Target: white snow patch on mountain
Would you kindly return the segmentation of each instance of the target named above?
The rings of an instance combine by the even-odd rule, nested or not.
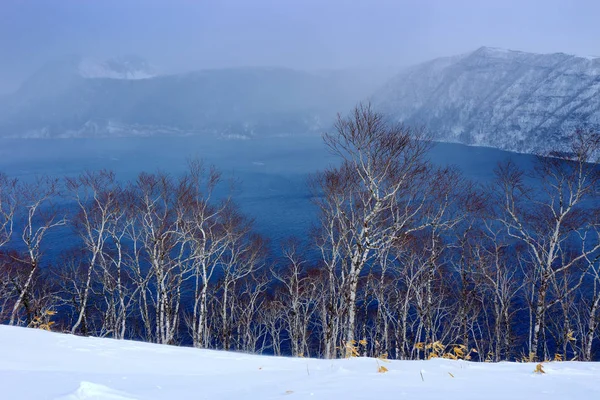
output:
[[[217,399],[393,399],[448,400],[487,399],[600,399],[600,363],[560,362],[544,363],[545,374],[534,374],[535,363],[477,363],[439,359],[424,361],[385,361],[369,358],[330,360],[273,357],[96,338],[87,338],[23,328],[0,326],[0,368],[1,398],[13,400],[48,400]],[[379,373],[377,368],[383,365],[389,372]]]
[[[132,80],[147,79],[155,77],[157,75],[154,71],[154,67],[150,66],[145,60],[134,57],[121,57],[102,61],[97,61],[87,58],[83,59],[79,65],[79,73],[82,77],[91,79],[96,78],[123,79]]]

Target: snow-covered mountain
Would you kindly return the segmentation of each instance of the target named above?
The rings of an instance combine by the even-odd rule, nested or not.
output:
[[[207,70],[175,75],[156,75],[155,70],[143,60],[131,57],[98,62],[76,57],[67,57],[47,65],[25,82],[17,92],[0,100],[0,137],[87,137],[207,134],[232,137],[249,137],[257,135],[278,135],[319,132],[329,127],[338,112],[349,108],[367,96],[387,78],[376,78],[364,71],[323,71],[311,73],[281,68],[236,68]]]
[[[221,351],[195,349],[128,341],[74,336],[18,327],[0,326],[0,382],[2,386],[1,399],[20,400],[52,400],[231,399],[419,399],[423,400],[516,399],[596,399],[600,397],[600,367],[595,363],[571,362],[543,363],[543,374],[534,372],[536,365],[531,363],[476,363],[457,360],[435,359],[424,361],[392,361],[364,358],[326,360],[261,356]]]
[[[438,59],[407,68],[388,80],[389,72],[374,74],[369,71],[329,71],[312,73],[282,68],[236,68],[207,70],[175,75],[159,75],[149,62],[134,56],[98,61],[77,57],[67,57],[48,64],[34,75],[14,94],[0,98],[0,137],[91,137],[205,134],[232,137],[318,133],[330,128],[337,113],[345,113],[358,102],[370,98],[375,107],[395,120],[427,128],[436,140],[495,147],[506,150],[531,152],[563,149],[572,131],[577,127],[600,128],[600,58],[575,56],[566,54],[537,54],[483,47],[471,53]]]
[[[485,47],[473,52],[458,56],[437,59],[406,69],[392,79],[373,96],[373,102],[378,109],[397,121],[402,121],[408,124],[425,126],[436,140],[495,147],[502,149],[523,152],[545,151],[562,148],[571,132],[577,127],[600,128],[600,58],[580,57],[561,53],[553,54],[536,54]]]

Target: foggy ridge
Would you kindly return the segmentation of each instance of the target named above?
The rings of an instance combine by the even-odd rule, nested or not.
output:
[[[370,93],[383,82],[364,71],[345,70],[335,71],[306,72],[282,68],[232,68],[207,70],[175,75],[158,75],[143,60],[135,59],[118,60],[96,63],[72,55],[48,64],[26,81],[16,93],[5,97],[0,117],[0,137],[97,137],[206,134],[218,136],[241,137],[318,133],[330,125],[337,113],[351,107]]]

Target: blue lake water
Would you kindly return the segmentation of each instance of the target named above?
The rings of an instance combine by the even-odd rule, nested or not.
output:
[[[12,177],[27,180],[39,174],[47,174],[58,177],[75,175],[84,170],[112,169],[120,180],[134,179],[140,171],[153,172],[160,170],[175,175],[185,172],[187,159],[198,157],[215,166],[223,172],[224,179],[233,178],[237,181],[234,197],[245,213],[256,219],[256,229],[276,243],[287,236],[306,237],[314,220],[315,213],[306,183],[309,174],[337,162],[324,146],[320,137],[304,136],[300,137],[277,137],[247,140],[227,140],[198,137],[143,138],[79,139],[30,139],[24,140],[0,139],[0,170]],[[468,178],[481,183],[489,182],[493,177],[493,171],[498,162],[510,157],[519,165],[528,169],[533,160],[532,156],[510,153],[494,149],[439,143],[434,146],[430,153],[431,160],[439,165],[456,165]]]

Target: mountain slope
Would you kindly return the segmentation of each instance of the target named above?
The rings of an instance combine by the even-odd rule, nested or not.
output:
[[[600,368],[596,363],[556,362],[544,364],[545,374],[534,374],[535,365],[530,363],[476,363],[438,359],[426,361],[384,361],[367,358],[332,360],[273,357],[149,344],[137,342],[72,336],[16,327],[0,326],[0,377],[3,398],[24,400],[45,399],[53,400],[212,399],[397,399],[401,398],[426,400],[435,399],[457,400],[480,399],[591,399],[600,397]],[[385,366],[388,372],[378,373],[378,366]]]
[[[556,148],[563,148],[570,133],[577,127],[600,128],[600,58],[591,59],[559,53],[543,55],[483,47],[471,53],[460,56],[439,59],[409,68],[395,77],[373,96],[373,102],[377,108],[397,121],[402,121],[408,124],[425,126],[437,140],[496,147],[501,149],[524,152],[544,151]]]
[[[209,70],[177,75],[154,76],[145,71],[145,63],[138,60],[122,62],[116,66],[112,63],[91,64],[77,59],[66,59],[44,68],[23,85],[19,91],[5,100],[7,104],[0,113],[0,136],[25,137],[120,136],[162,134],[189,134],[244,135],[302,133],[313,131],[319,132],[331,122],[338,111],[348,108],[369,94],[376,83],[368,79],[356,79],[367,74],[337,72],[309,73],[279,68],[246,68]]]
[[[337,113],[345,113],[358,102],[370,97],[376,108],[398,121],[427,127],[436,140],[495,147],[505,150],[532,152],[564,149],[570,134],[577,127],[600,128],[600,58],[591,59],[559,53],[542,55],[483,47],[471,53],[435,60],[405,69],[376,91],[384,81],[385,73],[374,74],[369,71],[335,71],[311,73],[281,68],[237,68],[208,70],[176,75],[157,75],[148,63],[134,56],[97,62],[73,56],[50,63],[33,76],[14,94],[0,99],[0,137],[86,137],[208,134],[217,136],[242,137],[316,133],[329,129]]]

